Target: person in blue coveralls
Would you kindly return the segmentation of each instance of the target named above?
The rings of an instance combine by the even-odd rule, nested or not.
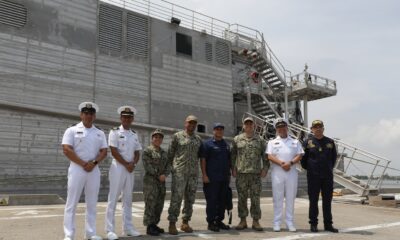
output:
[[[203,184],[203,188],[207,204],[206,209],[208,228],[209,230],[217,232],[221,229],[225,230],[229,230],[230,226],[223,224],[226,201],[226,197],[229,185],[231,164],[230,163],[230,147],[224,139],[224,125],[220,123],[215,123],[213,130],[213,137],[203,142],[203,148],[201,160],[201,165]]]

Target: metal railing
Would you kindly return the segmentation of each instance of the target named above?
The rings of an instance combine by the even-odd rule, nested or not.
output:
[[[170,22],[172,17],[177,18],[181,21],[180,26],[190,29],[209,34],[217,37],[224,38],[226,30],[230,28],[230,24],[226,22],[206,15],[189,9],[172,3],[167,1],[161,0],[101,0],[101,2],[104,2],[154,18],[158,19],[163,21]]]
[[[267,62],[281,80],[287,84],[291,76],[291,72],[286,69],[266,42],[262,33],[258,30],[243,26],[239,24],[232,24],[183,7],[164,0],[101,0],[101,2],[107,3],[148,16],[164,21],[170,22],[172,17],[177,18],[181,21],[180,26],[215,36],[229,41],[236,46],[240,46],[242,45],[247,48],[256,49],[265,58]]]
[[[338,170],[347,176],[362,175],[366,178],[362,179],[359,179],[365,190],[374,188],[378,190],[381,188],[385,173],[389,169],[394,169],[389,167],[391,161],[388,159],[339,140],[334,138],[334,141],[337,148],[338,158],[334,167],[334,169]],[[295,138],[306,137],[312,133],[309,129],[297,124],[291,123],[293,124],[289,124],[289,135]],[[246,113],[245,116],[250,116],[256,119],[256,125],[262,123],[261,127],[269,126],[267,125],[273,126],[274,119],[268,118],[267,117],[263,118],[250,113]]]
[[[316,86],[320,87],[334,91],[337,91],[336,85],[336,81],[330,79],[306,72],[304,72],[290,77],[290,86],[291,86],[293,90],[310,86]]]

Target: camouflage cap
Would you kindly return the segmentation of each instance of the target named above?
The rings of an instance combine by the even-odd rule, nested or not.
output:
[[[164,134],[161,129],[156,129],[152,132],[151,137],[153,137],[153,136],[158,134],[161,135],[163,138],[164,136]]]
[[[185,121],[188,122],[195,121],[193,122],[198,122],[198,118],[197,117],[193,115],[189,115],[189,117],[188,115]]]
[[[311,129],[312,128],[319,125],[323,127],[324,127],[324,125],[323,121],[319,120],[314,120],[311,125]]]
[[[243,124],[244,123],[248,121],[250,121],[254,123],[254,119],[251,117],[247,117],[243,120]]]

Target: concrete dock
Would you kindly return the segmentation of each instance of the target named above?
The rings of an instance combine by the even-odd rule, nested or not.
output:
[[[207,230],[207,225],[205,219],[205,199],[196,200],[191,224],[195,230],[192,234],[180,233],[176,236],[165,234],[159,237],[150,237],[145,235],[145,229],[142,222],[144,202],[133,202],[133,213],[134,225],[143,235],[139,237],[121,237],[122,240],[135,239],[240,239],[284,239],[288,240],[299,239],[373,239],[398,240],[400,236],[399,230],[400,224],[400,209],[368,206],[359,204],[358,201],[348,201],[336,196],[333,205],[334,224],[341,232],[336,234],[321,231],[317,234],[309,232],[308,217],[308,200],[304,198],[297,198],[295,206],[295,217],[297,232],[293,233],[287,231],[286,226],[282,223],[282,232],[272,232],[272,217],[273,213],[272,198],[266,197],[261,200],[263,218],[260,222],[264,228],[264,232],[256,232],[250,229],[243,231],[232,230],[215,233]],[[64,239],[62,226],[64,205],[56,205],[0,206],[0,240],[10,240],[33,239],[49,240]],[[98,206],[97,225],[97,233],[105,238],[104,221],[106,206],[106,202],[100,202]],[[83,239],[85,210],[84,203],[80,203],[77,212],[77,235],[75,239]],[[166,218],[169,201],[166,201],[160,226],[167,229],[168,225]],[[117,229],[121,229],[121,207],[120,202],[117,207],[116,225]],[[234,200],[233,220],[231,225],[236,225],[238,220],[236,207],[238,203]],[[252,220],[248,218],[248,226]],[[318,227],[322,230],[322,222]]]

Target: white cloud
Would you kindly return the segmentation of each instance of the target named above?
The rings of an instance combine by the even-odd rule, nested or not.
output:
[[[365,150],[372,152],[387,158],[392,161],[390,166],[395,168],[400,169],[399,149],[400,137],[400,117],[395,119],[382,119],[377,122],[370,124],[362,124],[356,127],[355,131],[350,131],[346,137],[343,137],[345,141],[361,147]]]
[[[365,143],[373,143],[375,147],[398,146],[400,142],[400,119],[381,119],[380,121],[374,124],[362,125],[358,126],[354,135],[351,139],[356,142]]]

